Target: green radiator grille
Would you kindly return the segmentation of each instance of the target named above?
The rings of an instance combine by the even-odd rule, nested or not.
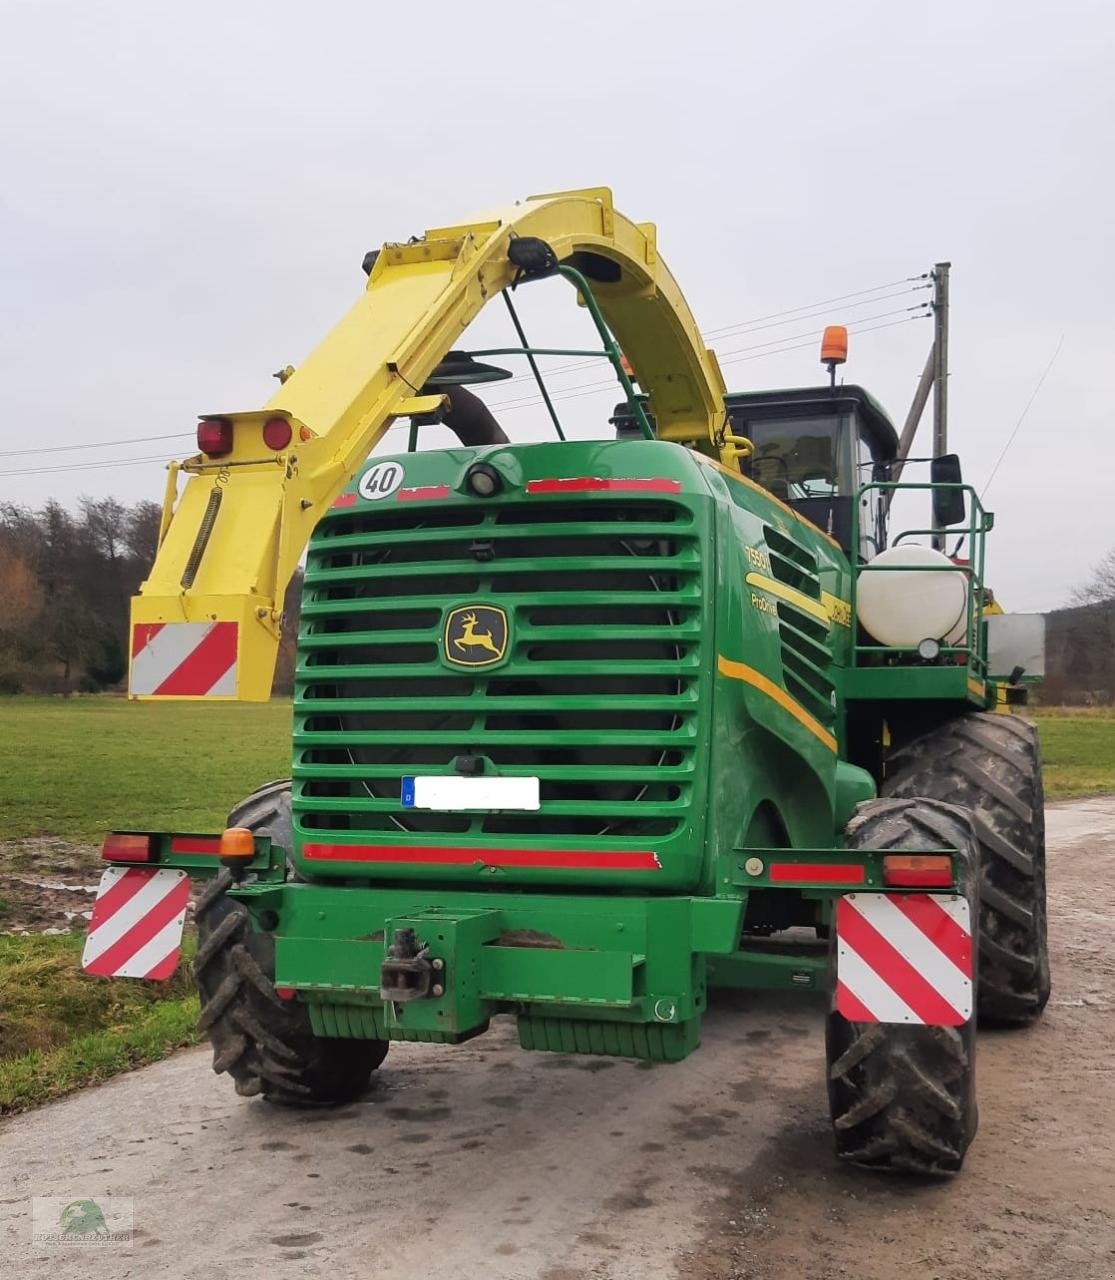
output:
[[[829,642],[829,626],[791,602],[779,601],[777,608],[784,678],[787,689],[800,703],[824,724],[831,726],[835,719],[834,686],[828,672],[831,661]],[[815,555],[808,549],[770,526],[765,526],[765,538],[774,577],[820,604],[822,596]]]
[[[307,839],[322,831],[378,834],[405,843],[409,833],[505,837],[568,836],[603,841],[673,835],[685,822],[695,768],[701,653],[701,554],[691,512],[681,503],[598,497],[584,501],[533,501],[332,512],[315,533],[307,564],[296,675],[294,801],[297,826]],[[449,773],[459,754],[485,755],[500,774],[540,777],[542,810],[529,813],[433,813],[401,807],[401,778],[417,773]],[[447,665],[440,650],[446,611],[475,602],[500,606],[511,620],[507,658],[489,671]]]

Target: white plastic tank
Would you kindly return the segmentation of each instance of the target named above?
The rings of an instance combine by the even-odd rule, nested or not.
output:
[[[901,544],[879,553],[860,573],[857,590],[857,613],[860,624],[880,644],[897,647],[916,647],[922,640],[933,639],[947,646],[959,643],[964,637],[967,619],[967,577],[943,552],[918,544]],[[871,572],[877,566],[885,571]]]

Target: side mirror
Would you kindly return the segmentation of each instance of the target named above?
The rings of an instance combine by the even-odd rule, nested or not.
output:
[[[933,514],[936,526],[947,527],[964,522],[967,517],[965,497],[960,487],[963,483],[959,458],[957,454],[945,454],[931,460],[930,475],[931,483],[936,486],[932,493]]]

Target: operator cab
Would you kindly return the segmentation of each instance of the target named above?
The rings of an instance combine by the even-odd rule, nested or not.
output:
[[[881,406],[861,386],[849,385],[729,394],[726,399],[733,434],[749,438],[755,452],[741,463],[742,472],[839,542],[852,559],[869,560],[886,546],[885,517],[880,490],[871,490],[860,499],[858,547],[852,548],[853,508],[859,488],[873,480],[886,480],[899,445],[896,430]]]

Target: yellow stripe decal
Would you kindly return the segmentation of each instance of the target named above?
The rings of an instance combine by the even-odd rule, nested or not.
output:
[[[821,601],[830,619],[839,625],[851,628],[851,612],[850,601],[822,590]]]
[[[774,700],[834,753],[838,750],[837,739],[782,688],[760,672],[743,664],[718,655],[718,670],[722,675],[745,682]]]
[[[758,588],[785,600],[827,624],[829,620],[829,614],[821,603],[785,584],[761,574],[750,571],[746,576],[745,580],[748,585]]]
[[[984,682],[975,678],[969,677],[967,681],[968,692],[978,699],[986,699],[986,687]]]

